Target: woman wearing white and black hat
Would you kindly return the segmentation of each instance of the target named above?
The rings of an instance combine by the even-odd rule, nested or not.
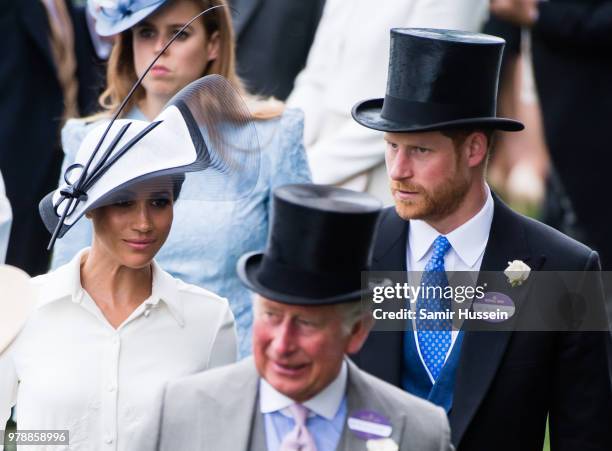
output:
[[[209,7],[216,8],[191,24],[158,61],[126,107],[124,117],[136,119],[153,118],[172,95],[194,79],[210,74],[218,74],[228,79],[239,92],[247,98],[262,149],[262,159],[258,184],[251,194],[234,202],[218,203],[202,202],[189,204],[182,202],[175,207],[176,223],[168,239],[168,245],[158,254],[158,262],[173,276],[214,291],[228,298],[236,318],[240,355],[250,354],[251,294],[239,281],[234,271],[237,259],[243,252],[259,250],[264,247],[271,211],[271,192],[275,187],[289,183],[310,182],[310,173],[302,142],[303,124],[302,112],[285,108],[281,102],[261,101],[247,95],[235,70],[235,57],[231,16],[226,0],[131,0],[115,1],[89,0],[89,6],[97,20],[95,29],[104,36],[116,35],[114,47],[110,57],[105,91],[100,99],[105,110],[112,111],[168,37],[197,13]],[[71,239],[60,242],[54,250],[52,268],[64,264],[91,239],[91,229],[85,221],[70,232]],[[62,132],[65,156],[64,168],[71,164],[85,133],[93,127],[90,119],[69,121]],[[198,189],[187,180],[185,188]]]
[[[17,425],[22,430],[69,430],[70,449],[149,450],[156,436],[161,389],[168,380],[232,362],[236,359],[236,338],[233,317],[226,299],[170,276],[152,260],[168,236],[173,216],[173,204],[179,194],[193,200],[195,191],[182,188],[184,180],[203,185],[208,200],[226,200],[248,193],[253,187],[259,163],[259,152],[249,115],[238,94],[224,78],[211,75],[189,85],[176,96],[153,122],[119,119],[88,134],[77,155],[75,164],[65,174],[66,184],[41,200],[40,213],[47,227],[58,240],[85,215],[93,221],[92,246],[81,251],[67,265],[31,281],[38,292],[37,305],[20,334],[0,360],[0,422],[4,425],[13,404],[17,404]]]

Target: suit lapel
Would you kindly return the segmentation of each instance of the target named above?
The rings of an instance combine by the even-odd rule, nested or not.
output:
[[[215,409],[202,409],[201,414],[203,418],[203,429],[208,432],[205,436],[205,442],[208,449],[220,450],[225,449],[247,450],[249,445],[252,426],[256,421],[252,421],[258,413],[258,406],[256,401],[258,398],[259,378],[252,357],[239,362],[242,367],[236,374],[238,376],[227,380],[227,389],[217,395]]]
[[[404,220],[398,216],[394,208],[390,207],[385,210],[377,230],[376,244],[374,249],[372,270],[389,271],[406,271],[406,247],[409,222]]]
[[[508,331],[480,331],[466,330],[457,369],[453,405],[449,417],[452,434],[452,442],[457,446],[490,387],[501,362],[512,333]],[[494,215],[488,242],[484,253],[481,271],[497,273],[487,275],[487,292],[507,292],[509,286],[503,274],[508,262],[516,259],[526,261],[535,271],[541,267],[544,257],[534,258],[530,253],[523,225],[518,220],[518,215],[511,210],[494,195]],[[513,290],[512,298],[517,308],[516,316],[528,289],[526,285]],[[484,283],[482,273],[478,285]]]
[[[236,10],[233,22],[236,39],[237,41],[246,26],[252,18],[257,8],[260,6],[261,0],[231,0],[232,9]]]
[[[19,15],[27,31],[43,55],[45,59],[53,69],[54,73],[56,72],[55,63],[51,50],[49,34],[50,30],[46,8],[44,6],[41,1],[24,1],[19,10]]]
[[[348,420],[353,413],[360,410],[366,410],[375,412],[384,415],[389,419],[392,426],[391,438],[397,443],[401,443],[403,428],[405,422],[403,418],[405,413],[395,411],[386,407],[379,400],[372,392],[371,387],[368,385],[361,372],[351,361],[347,359],[348,367],[347,396],[347,416],[337,451],[366,451],[366,441],[359,438],[349,429],[347,424]]]
[[[403,334],[401,325],[393,330],[384,330],[389,321],[384,321],[382,327],[371,332],[363,348],[354,358],[360,367],[372,374],[396,386],[401,386],[401,374],[403,350]],[[392,207],[385,210],[381,218],[377,231],[371,269],[373,272],[406,271],[406,244],[408,229],[408,222],[400,218]],[[387,354],[401,356],[397,359],[383,358]],[[386,307],[391,309],[403,307],[398,303]]]
[[[251,432],[249,442],[249,451],[257,451],[267,449],[267,445],[264,416],[261,412],[259,405],[259,396],[258,394],[253,410]]]

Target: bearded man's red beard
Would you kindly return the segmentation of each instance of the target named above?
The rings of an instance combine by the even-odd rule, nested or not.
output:
[[[399,216],[406,220],[412,219],[435,220],[445,217],[455,212],[461,203],[469,189],[469,181],[455,174],[454,178],[450,178],[441,183],[428,191],[420,185],[411,183],[405,183],[391,180],[390,185],[391,191],[394,198],[396,210]],[[399,199],[396,195],[396,191],[400,191],[412,193],[407,199]]]

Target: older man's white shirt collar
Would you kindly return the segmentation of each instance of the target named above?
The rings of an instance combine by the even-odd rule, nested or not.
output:
[[[70,262],[56,270],[57,273],[61,273],[61,277],[53,277],[47,285],[44,293],[40,293],[39,298],[40,300],[39,307],[54,302],[65,299],[69,299],[76,303],[82,302],[85,292],[81,285],[80,274],[80,268],[82,260],[91,248],[85,248],[75,255]],[[160,301],[164,302],[180,327],[184,327],[184,310],[177,292],[177,287],[176,280],[171,276],[160,268],[156,262],[152,260],[152,293],[150,297],[144,301],[145,308],[149,305],[152,307],[156,306]]]
[[[491,192],[487,184],[487,197],[484,205],[478,213],[466,222],[445,236],[449,241],[453,249],[466,266],[473,267],[484,252],[488,239],[493,217],[494,204]],[[424,221],[420,220],[410,220],[409,235],[410,250],[415,261],[421,260],[427,253],[440,233]]]
[[[339,374],[325,389],[315,396],[302,404],[314,413],[331,421],[335,416],[346,393],[347,378],[348,372],[346,361],[343,361]],[[260,409],[263,414],[282,411],[296,402],[279,392],[264,379],[260,377]]]

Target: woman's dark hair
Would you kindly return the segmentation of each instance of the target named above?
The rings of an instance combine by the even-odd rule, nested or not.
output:
[[[180,194],[182,187],[182,185],[185,180],[185,175],[183,174],[179,174],[181,175],[175,177],[173,181],[173,202],[176,202]]]

